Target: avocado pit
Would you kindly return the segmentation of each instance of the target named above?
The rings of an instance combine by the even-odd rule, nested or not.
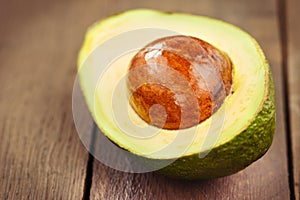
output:
[[[192,127],[200,123],[208,118],[218,110],[230,92],[232,83],[232,63],[229,57],[223,52],[212,45],[200,39],[189,36],[178,35],[162,38],[154,41],[144,47],[132,58],[127,79],[127,85],[131,106],[140,117],[149,124],[165,129],[175,130]],[[190,112],[182,113],[182,110],[186,110]],[[196,98],[196,101],[191,100]]]

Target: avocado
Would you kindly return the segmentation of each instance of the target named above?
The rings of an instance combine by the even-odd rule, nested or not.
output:
[[[134,155],[155,163],[167,163],[166,165],[156,168],[157,172],[174,178],[193,179],[206,179],[226,176],[240,171],[264,155],[272,143],[275,127],[275,116],[274,87],[271,69],[261,48],[252,36],[238,28],[222,21],[202,16],[178,13],[168,13],[145,9],[138,9],[124,12],[107,18],[95,24],[88,29],[84,42],[78,57],[78,73],[81,87],[91,114],[98,126],[109,140]],[[219,51],[231,63],[232,71],[227,74],[231,74],[230,87],[222,87],[226,94],[211,113],[205,119],[197,121],[196,125],[190,125],[179,129],[167,128],[149,124],[133,107],[132,98],[128,92],[128,72],[133,59],[142,48],[154,41],[174,35],[186,36],[198,39],[207,43]],[[153,31],[153,29],[162,30],[161,34],[154,34],[151,40],[144,41],[147,35],[140,34],[134,36],[135,40],[131,41],[120,40],[120,35],[140,30],[144,33]],[[126,43],[137,42],[139,46],[128,47],[130,51],[117,57],[112,56],[113,52],[122,53],[118,50]],[[107,42],[115,37],[117,41],[112,45],[114,49],[108,48]],[[103,49],[107,48],[100,56],[94,53],[99,46]],[[188,101],[199,102],[191,97]],[[101,73],[98,68],[105,68]],[[168,87],[175,87],[173,82]]]

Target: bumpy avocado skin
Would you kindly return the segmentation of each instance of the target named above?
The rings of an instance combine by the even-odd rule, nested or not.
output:
[[[193,180],[194,179],[208,179],[221,177],[233,174],[245,168],[265,154],[271,145],[273,138],[275,128],[276,118],[274,94],[274,86],[271,72],[269,68],[269,85],[267,98],[261,110],[258,114],[253,122],[242,132],[228,142],[213,149],[203,158],[199,158],[199,154],[196,154],[180,158],[168,166],[156,172],[164,175],[176,178]]]

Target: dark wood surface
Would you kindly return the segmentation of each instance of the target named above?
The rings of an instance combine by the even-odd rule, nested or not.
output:
[[[71,12],[80,12],[80,7],[68,3],[31,1],[32,2],[16,1],[0,1],[0,57],[1,61],[0,76],[1,93],[0,98],[0,170],[0,199],[80,199],[83,195],[88,153],[82,145],[76,133],[73,123],[71,104],[71,99],[74,76],[76,72],[76,55],[84,33],[85,24],[75,24],[75,19]],[[69,8],[69,13],[65,12]]]
[[[148,1],[133,0],[79,1],[43,1],[33,0],[26,1],[16,0],[9,1],[1,0],[0,5],[0,91],[0,199],[172,199],[289,199],[299,195],[299,163],[300,137],[297,131],[299,127],[299,61],[300,41],[298,37],[300,31],[298,23],[299,15],[299,1],[295,0],[267,0],[237,1],[207,0],[199,1],[191,0],[181,1],[170,0],[160,1],[156,0]],[[264,50],[272,68],[275,80],[277,112],[277,126],[274,141],[270,149],[264,157],[239,173],[223,178],[206,181],[181,181],[169,179],[152,173],[142,174],[132,174],[119,172],[105,166],[90,156],[80,141],[75,129],[72,117],[72,88],[76,73],[76,61],[86,28],[94,22],[107,16],[118,12],[139,7],[158,9],[168,11],[177,11],[205,15],[224,20],[241,27],[256,38]]]
[[[289,0],[286,5],[287,9],[287,47],[286,51],[287,59],[286,68],[288,77],[287,81],[288,93],[289,117],[289,121],[291,136],[291,141],[290,145],[292,146],[292,154],[291,158],[292,160],[293,174],[294,179],[293,179],[295,191],[296,199],[300,199],[300,191],[299,187],[300,181],[300,133],[300,125],[299,121],[300,117],[300,78],[299,80],[300,72],[300,26],[299,21],[300,17],[300,13],[298,8],[300,8],[300,1],[294,0]]]

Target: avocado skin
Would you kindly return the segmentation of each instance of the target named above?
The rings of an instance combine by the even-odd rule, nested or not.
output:
[[[269,67],[269,81],[268,94],[261,111],[258,114],[253,122],[242,132],[229,141],[213,149],[203,158],[199,158],[199,154],[195,154],[177,159],[175,162],[157,171],[157,173],[165,175],[170,177],[182,179],[187,179],[191,180],[196,179],[208,179],[221,177],[233,174],[245,168],[265,154],[271,145],[275,129],[276,118],[274,92],[274,85],[271,72]]]

